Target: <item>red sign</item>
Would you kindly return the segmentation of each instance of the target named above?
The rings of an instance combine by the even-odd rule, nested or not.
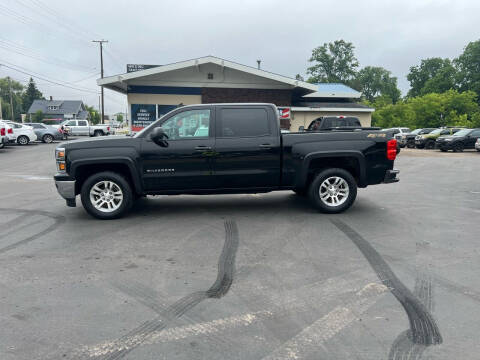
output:
[[[279,115],[280,119],[290,119],[290,108],[279,108]]]

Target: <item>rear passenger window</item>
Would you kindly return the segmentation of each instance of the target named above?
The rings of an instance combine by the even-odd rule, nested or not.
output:
[[[88,126],[88,125],[87,121],[78,121],[78,126]]]
[[[219,128],[220,132],[219,137],[239,137],[262,136],[271,134],[267,111],[263,109],[250,108],[252,109],[222,109],[221,112]]]
[[[480,130],[477,130],[473,131],[470,135],[473,137],[480,137]]]

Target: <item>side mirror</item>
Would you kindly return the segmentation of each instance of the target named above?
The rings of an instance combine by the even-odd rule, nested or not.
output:
[[[168,142],[165,140],[169,138],[168,137],[164,131],[162,127],[158,127],[154,128],[150,135],[151,140],[161,147],[168,147]]]
[[[304,132],[305,130],[304,126],[300,126],[298,129],[299,132]]]

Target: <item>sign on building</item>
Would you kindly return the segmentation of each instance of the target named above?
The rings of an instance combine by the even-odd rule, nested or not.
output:
[[[127,64],[127,73],[139,71],[148,69],[161,66],[162,65],[156,65],[138,64]]]
[[[131,104],[131,130],[135,132],[141,130],[145,127],[149,126],[152,122],[156,120],[156,105],[150,104]]]

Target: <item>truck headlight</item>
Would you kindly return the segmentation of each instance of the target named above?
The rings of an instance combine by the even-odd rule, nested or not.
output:
[[[66,173],[66,163],[65,159],[66,159],[65,149],[63,148],[57,148],[55,151],[55,155],[57,171],[60,173]]]

